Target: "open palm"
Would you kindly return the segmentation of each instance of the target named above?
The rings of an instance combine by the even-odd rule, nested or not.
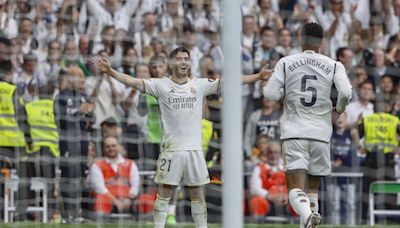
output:
[[[95,69],[99,70],[101,72],[109,72],[111,68],[111,64],[110,64],[109,60],[103,57],[97,57],[99,56],[92,58],[92,61],[91,61]]]

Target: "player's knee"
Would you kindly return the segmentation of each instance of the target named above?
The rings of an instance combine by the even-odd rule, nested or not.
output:
[[[197,187],[198,186],[194,187],[188,187],[189,191],[190,199],[192,201],[204,201],[204,196],[203,191],[201,187]]]
[[[173,192],[176,187],[171,185],[159,185],[158,187],[157,194],[162,197],[165,198],[171,198]]]

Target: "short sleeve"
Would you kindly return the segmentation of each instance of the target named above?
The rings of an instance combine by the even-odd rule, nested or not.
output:
[[[158,79],[143,79],[144,92],[152,96],[157,97],[159,96],[159,84],[160,80]]]
[[[204,82],[202,84],[204,87],[204,96],[206,96],[219,93],[220,89],[220,81],[219,79],[215,80],[211,79],[203,79]]]

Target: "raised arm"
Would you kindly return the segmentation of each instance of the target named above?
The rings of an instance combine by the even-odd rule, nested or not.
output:
[[[271,76],[273,72],[273,69],[268,69],[268,65],[266,65],[260,70],[261,71],[255,74],[245,75],[244,74],[241,78],[241,82],[244,84],[251,83],[253,83],[259,80],[268,80]]]
[[[106,58],[100,57],[95,57],[92,59],[92,63],[95,68],[101,72],[102,72],[114,78],[127,86],[130,86],[142,92],[144,92],[144,83],[142,79],[140,79],[134,78],[126,74],[118,72],[112,68],[110,62]]]

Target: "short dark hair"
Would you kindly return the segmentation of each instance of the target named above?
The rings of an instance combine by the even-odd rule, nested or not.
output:
[[[262,26],[260,33],[258,34],[262,35],[264,32],[268,31],[270,31],[274,32],[274,30],[269,26],[264,26],[263,28]]]
[[[345,51],[351,49],[347,47],[341,47],[339,48],[338,48],[336,52],[336,55],[337,61],[339,57],[343,56]]]
[[[302,30],[302,45],[315,46],[320,46],[323,38],[323,31],[322,27],[319,24],[313,22],[305,24]]]
[[[364,85],[369,84],[374,88],[374,86],[373,82],[367,79],[367,80],[364,81],[359,84],[358,87],[359,89],[364,86]]]
[[[157,63],[162,62],[160,63],[166,64],[166,59],[165,57],[161,55],[156,54],[154,55],[150,58],[149,65],[150,67],[156,64]]]
[[[169,60],[170,60],[174,59],[176,55],[180,52],[184,52],[188,54],[188,55],[190,59],[190,51],[186,48],[184,46],[180,46],[178,47],[172,51],[170,52],[169,56]]]
[[[10,60],[0,60],[0,79],[4,79],[6,75],[10,73],[11,71],[12,73],[12,64]]]

